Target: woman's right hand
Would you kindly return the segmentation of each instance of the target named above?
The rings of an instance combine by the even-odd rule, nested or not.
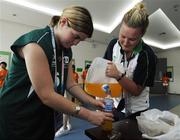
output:
[[[108,121],[113,121],[113,115],[114,114],[100,111],[90,111],[88,119],[88,121],[92,123],[93,124],[100,126],[101,125],[105,123],[103,122],[110,120]]]

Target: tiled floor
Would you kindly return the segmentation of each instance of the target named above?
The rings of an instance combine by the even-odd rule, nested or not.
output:
[[[170,94],[166,95],[162,95],[162,94],[160,95],[151,95],[150,98],[150,108],[157,108],[161,110],[169,110],[179,104],[180,104],[180,95]]]
[[[72,129],[68,135],[67,133],[67,135],[56,138],[53,140],[91,140],[84,134],[84,130],[95,126],[93,125],[88,122],[87,121],[72,117],[71,116],[71,121]]]
[[[180,104],[176,106],[171,109],[170,108],[170,112],[174,113],[180,117]]]

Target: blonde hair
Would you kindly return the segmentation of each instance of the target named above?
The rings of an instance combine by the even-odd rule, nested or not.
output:
[[[142,3],[138,3],[135,7],[128,11],[124,16],[122,22],[123,22],[129,26],[129,27],[138,28],[140,27],[142,29],[142,33],[144,36],[144,32],[145,33],[149,23],[148,15],[149,16],[146,9],[145,8],[144,4]]]
[[[70,27],[79,32],[82,32],[86,34],[90,37],[91,37],[94,29],[93,26],[92,18],[88,10],[82,7],[78,6],[70,6],[72,7],[68,7],[64,9],[62,14],[61,16],[62,18],[65,17],[68,19],[68,23]]]

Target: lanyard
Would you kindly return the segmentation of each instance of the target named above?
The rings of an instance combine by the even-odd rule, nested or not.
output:
[[[55,63],[54,66],[55,70],[54,79],[54,86],[56,93],[57,91],[58,84],[57,69],[57,59],[56,46],[54,32],[52,27],[49,29],[51,29],[51,33],[52,43],[54,54],[54,59]],[[62,58],[61,62],[62,60],[61,73],[61,90],[63,94],[64,92],[64,85],[63,87],[64,83],[64,61],[63,56],[63,52],[62,50],[62,55],[61,60]]]
[[[126,76],[129,76],[128,68],[129,64],[130,61],[134,54],[134,53],[131,54],[131,58],[128,60],[127,61],[127,56],[125,52],[124,53],[124,61],[123,65],[125,69]],[[125,113],[127,117],[128,113],[128,110],[127,109],[129,102],[130,102],[128,98],[129,98],[129,95],[128,94],[124,94],[123,92],[122,96],[124,96],[125,100]]]
[[[62,60],[61,73],[61,90],[64,95],[64,60],[63,55],[64,57],[63,52],[62,50]]]
[[[124,53],[124,61],[123,65],[125,69],[125,72],[129,71],[128,70],[129,63],[130,61],[134,56],[134,51],[131,55],[131,58],[128,60],[127,61],[127,56],[125,52]]]
[[[123,63],[125,70],[126,73],[128,69],[128,64],[127,57],[126,53],[124,53],[124,63]]]

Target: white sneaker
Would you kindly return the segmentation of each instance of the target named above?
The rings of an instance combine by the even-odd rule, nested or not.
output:
[[[67,129],[65,129],[64,125],[55,133],[55,137],[64,136],[62,135],[67,135],[71,129],[71,124],[67,124]]]

